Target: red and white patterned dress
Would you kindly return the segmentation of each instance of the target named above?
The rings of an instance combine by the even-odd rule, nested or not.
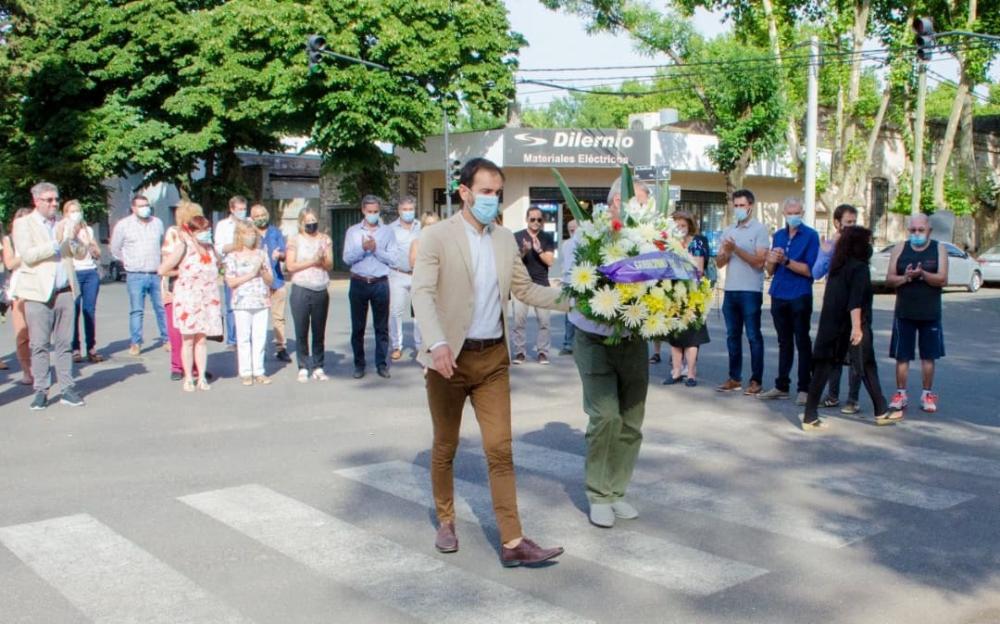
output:
[[[174,324],[182,335],[203,334],[210,336],[222,335],[223,329],[221,300],[219,288],[219,273],[217,256],[211,246],[189,243],[187,252],[181,261],[179,267],[179,274],[173,290],[173,316]]]

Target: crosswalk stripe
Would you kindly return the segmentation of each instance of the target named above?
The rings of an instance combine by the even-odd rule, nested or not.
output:
[[[829,473],[829,468],[821,464],[808,468],[799,467],[792,471],[791,478],[825,489],[930,510],[943,510],[976,498],[973,494],[902,480],[886,474],[834,475]],[[693,453],[704,454],[726,452],[720,448],[696,441],[679,440],[671,443],[643,442],[643,454],[651,455],[685,456]],[[639,483],[650,482],[651,475],[642,472]]]
[[[200,588],[186,577],[87,514],[79,514],[0,528],[0,541],[38,575],[66,597],[73,605],[94,622],[108,624],[141,622],[145,624],[217,623],[236,624],[251,621]]]
[[[809,481],[826,489],[887,501],[899,504],[931,510],[943,510],[976,498],[974,494],[903,481],[878,474],[859,474],[861,475],[839,476],[834,475]]]
[[[567,548],[567,554],[679,592],[696,595],[708,595],[765,574],[766,570],[617,526],[614,531],[599,531],[590,527],[582,513],[559,509],[540,497],[522,489],[519,493],[519,507],[530,525],[528,533],[539,536],[542,542],[561,543]],[[390,462],[339,470],[337,474],[417,504],[431,507],[430,474],[425,468],[399,461]],[[455,509],[458,517],[467,521],[495,526],[489,488],[461,479],[455,479]]]
[[[321,574],[424,622],[459,624],[470,622],[505,623],[576,623],[589,621],[566,610],[496,582],[481,578],[426,554],[416,552],[260,485],[254,484],[180,497],[180,501]]]
[[[951,471],[964,473],[982,477],[1000,478],[1000,461],[993,460],[971,455],[962,455],[925,447],[900,446],[885,448],[892,459],[940,468]]]
[[[648,471],[637,470],[630,491],[634,496],[665,506],[716,517],[722,520],[826,546],[840,547],[881,532],[882,528],[870,521],[830,511],[812,518],[810,510],[777,503],[748,500],[738,496],[689,482],[670,481]],[[520,441],[513,444],[516,465],[564,480],[581,481],[584,474],[584,457]]]

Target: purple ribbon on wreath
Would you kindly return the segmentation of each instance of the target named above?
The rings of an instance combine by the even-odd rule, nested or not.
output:
[[[602,266],[597,269],[614,283],[633,283],[651,280],[697,280],[701,279],[701,273],[691,261],[671,251],[657,251],[631,257]]]

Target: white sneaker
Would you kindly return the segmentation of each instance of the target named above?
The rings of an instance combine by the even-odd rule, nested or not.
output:
[[[307,383],[309,379],[309,375],[308,371],[304,369],[300,369],[298,372],[297,381],[300,383]]]
[[[796,405],[800,406],[804,406],[807,402],[808,398],[808,392],[797,392]]]
[[[325,381],[329,379],[322,369],[315,369],[312,373],[312,379],[319,381]]]

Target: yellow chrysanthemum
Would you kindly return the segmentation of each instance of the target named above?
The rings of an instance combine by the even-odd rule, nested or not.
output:
[[[652,291],[649,294],[645,295],[641,298],[641,303],[646,306],[647,309],[650,314],[655,314],[664,310],[666,301],[664,297],[655,295]]]
[[[615,287],[621,296],[621,301],[626,302],[635,299],[640,296],[642,289],[641,283],[618,283]]]
[[[570,278],[570,287],[577,292],[584,293],[593,289],[596,285],[598,279],[598,275],[596,267],[589,263],[580,263],[571,269]]]

